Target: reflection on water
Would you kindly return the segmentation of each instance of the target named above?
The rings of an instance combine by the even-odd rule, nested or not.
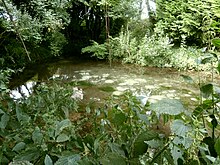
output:
[[[86,62],[82,62],[62,60],[58,62],[45,65],[38,68],[35,67],[31,72],[33,74],[30,74],[30,70],[28,71],[29,75],[28,81],[25,77],[23,82],[18,78],[13,80],[12,83],[16,84],[17,81],[21,83],[13,86],[15,86],[12,91],[11,96],[16,99],[23,97],[28,97],[33,91],[34,86],[39,83],[47,81],[52,79],[56,79],[63,80],[63,83],[72,82],[88,82],[95,85],[91,87],[86,87],[79,84],[79,90],[73,88],[73,97],[79,97],[82,99],[88,99],[95,98],[99,100],[107,95],[111,94],[116,95],[120,95],[126,91],[131,91],[134,93],[137,91],[145,91],[141,93],[151,93],[148,99],[151,103],[164,98],[184,99],[188,99],[188,102],[197,101],[195,97],[198,93],[198,88],[192,85],[185,82],[178,71],[168,69],[150,68],[140,68],[136,66],[132,65],[125,65],[115,64],[110,68],[108,64],[101,62],[97,62],[92,61]],[[102,86],[106,87],[110,86],[115,90],[108,93],[106,91],[100,90]],[[22,75],[26,75],[25,71]]]
[[[38,83],[34,81],[29,81],[25,83],[25,84],[18,87],[12,90],[11,89],[10,97],[14,98],[15,99],[19,99],[23,97],[24,98],[28,97],[32,94],[33,90],[33,87]]]

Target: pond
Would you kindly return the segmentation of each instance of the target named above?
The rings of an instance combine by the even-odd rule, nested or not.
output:
[[[198,79],[198,74],[189,72],[181,72],[173,69],[167,68],[139,67],[134,65],[115,63],[110,67],[107,62],[94,61],[68,60],[58,60],[60,61],[40,65],[24,70],[18,77],[13,79],[10,83],[10,86],[12,90],[11,95],[14,99],[18,99],[23,96],[28,97],[33,92],[34,86],[40,83],[45,83],[51,80],[62,80],[63,83],[68,83],[73,85],[73,93],[80,95],[73,95],[73,97],[79,97],[82,101],[89,102],[94,101],[103,102],[105,98],[111,95],[118,96],[129,90],[134,94],[138,95],[142,94],[149,96],[148,101],[152,103],[164,98],[177,99],[182,101],[184,105],[190,106],[195,105],[198,101],[197,97],[199,96]],[[210,77],[210,74],[200,74],[202,80],[208,81]],[[188,76],[193,77],[193,80],[184,78]]]

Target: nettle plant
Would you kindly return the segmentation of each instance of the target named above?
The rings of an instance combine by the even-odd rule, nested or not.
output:
[[[153,164],[220,164],[220,159],[219,116],[219,105],[220,99],[218,86],[211,82],[204,85],[200,82],[200,86],[201,96],[199,105],[193,110],[186,109],[179,100],[171,99],[164,99],[152,104],[143,104],[143,98],[135,96],[128,92],[121,96],[108,98],[105,103],[99,107],[90,107],[88,103],[82,103],[71,98],[73,92],[71,84],[65,85],[58,80],[50,81],[48,85],[44,84],[40,84],[29,98],[23,98],[16,101],[9,97],[10,90],[7,90],[6,86],[1,86],[3,100],[0,105],[0,145],[0,161],[4,164],[47,164],[45,165],[77,164],[81,165],[88,164],[118,165],[119,163],[123,165],[130,164],[140,164],[144,165]],[[210,62],[211,58],[206,55],[201,62]]]
[[[67,98],[71,96],[72,93],[66,89],[60,86],[56,85],[52,85],[52,87],[48,87],[44,85],[37,87],[34,94],[28,98],[23,98],[16,101],[9,97],[9,93],[5,93],[3,102],[0,107],[1,117],[0,123],[1,127],[0,135],[1,137],[0,143],[1,143],[0,151],[1,155],[0,160],[4,165],[10,162],[13,164],[25,163],[41,164],[51,162],[54,157],[58,165],[63,159],[61,153],[66,146],[65,142],[69,140],[74,137],[74,126],[71,122],[68,117],[69,111],[73,111],[77,109],[77,105],[75,101]],[[57,158],[59,157],[56,155],[60,155],[59,160]]]

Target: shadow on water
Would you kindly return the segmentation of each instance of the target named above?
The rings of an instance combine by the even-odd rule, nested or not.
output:
[[[115,62],[110,69],[108,62],[92,61],[85,61],[73,59],[71,60],[63,60],[65,59],[54,62],[45,64],[40,64],[24,69],[24,71],[13,77],[10,83],[10,88],[13,89],[11,95],[13,98],[17,99],[24,96],[28,97],[33,91],[34,87],[43,82],[49,82],[49,80],[60,79],[63,83],[67,83],[73,86],[78,86],[83,93],[85,102],[92,101],[100,101],[110,95],[120,95],[129,90],[134,93],[137,91],[142,91],[151,92],[149,100],[151,103],[164,98],[179,99],[190,105],[195,104],[197,101],[196,97],[199,93],[196,78],[193,84],[185,82],[181,76],[183,74],[190,74],[181,72],[176,70],[167,68],[159,69],[161,68],[140,67],[133,65],[123,65]],[[189,75],[195,78],[197,74],[193,73]],[[77,88],[75,92],[79,92]]]

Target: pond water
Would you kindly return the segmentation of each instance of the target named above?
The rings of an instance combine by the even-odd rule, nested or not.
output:
[[[197,73],[181,72],[172,69],[164,68],[162,69],[158,68],[140,67],[133,65],[123,65],[118,63],[114,63],[111,68],[107,62],[91,61],[65,60],[61,60],[56,62],[46,64],[42,64],[28,69],[23,72],[16,78],[11,81],[10,86],[12,88],[11,97],[17,99],[24,96],[28,97],[33,91],[34,86],[40,83],[46,82],[53,79],[61,79],[65,83],[73,82],[74,85],[73,90],[73,97],[78,97],[77,94],[81,96],[79,98],[86,102],[94,100],[102,102],[107,97],[111,95],[117,96],[122,94],[127,91],[130,91],[135,94],[140,94],[149,96],[149,102],[155,102],[164,98],[178,99],[182,101],[184,105],[190,106],[195,104],[198,102],[197,97],[199,96],[198,79]],[[183,79],[184,75],[189,75],[193,77],[194,81],[187,82]],[[208,74],[202,74],[202,79],[207,81],[211,75]]]

